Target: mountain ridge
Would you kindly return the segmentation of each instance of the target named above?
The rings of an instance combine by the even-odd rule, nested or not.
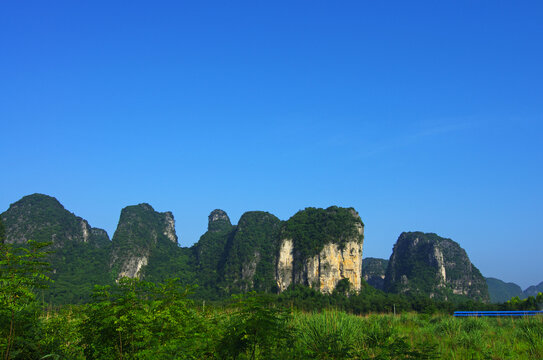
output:
[[[225,211],[218,209],[211,211],[208,218],[208,229],[192,247],[179,247],[174,217],[171,212],[157,212],[147,202],[122,208],[117,227],[111,240],[105,230],[90,227],[87,221],[66,210],[57,199],[43,194],[32,194],[24,197],[0,215],[4,223],[8,242],[24,242],[29,238],[52,241],[59,256],[52,258],[52,265],[63,274],[57,274],[58,284],[66,292],[65,299],[77,302],[77,292],[83,289],[77,281],[64,273],[80,276],[92,275],[91,279],[100,279],[97,284],[111,283],[123,276],[140,277],[154,281],[161,281],[173,276],[181,278],[186,284],[199,284],[195,294],[204,298],[217,298],[233,293],[253,290],[271,292],[283,291],[291,284],[301,284],[318,288],[322,292],[332,292],[341,279],[348,282],[352,290],[360,291],[364,280],[377,288],[384,288],[386,280],[382,269],[390,267],[390,261],[383,259],[362,259],[362,249],[364,238],[364,224],[355,209],[332,206],[326,209],[305,208],[284,222],[266,211],[248,211],[241,216],[237,225],[233,225]],[[458,244],[433,234],[416,233],[445,240],[448,245],[429,249],[428,257],[438,251],[466,252]],[[376,273],[381,285],[368,280],[368,271]],[[469,289],[459,289],[453,290],[469,296]],[[446,269],[450,276],[455,269]],[[54,299],[56,288],[49,295]],[[466,254],[467,264],[472,267]],[[439,288],[444,284],[433,284]],[[88,280],[85,286],[91,286]]]

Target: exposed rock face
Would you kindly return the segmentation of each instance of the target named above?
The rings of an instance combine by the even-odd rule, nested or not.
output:
[[[228,227],[232,226],[229,218],[226,212],[220,209],[214,209],[210,214],[208,218],[208,231],[219,231],[223,230]]]
[[[325,210],[309,208],[296,214],[287,222],[279,248],[276,272],[277,289],[284,292],[291,284],[302,284],[318,288],[321,292],[330,293],[334,290],[338,282],[343,279],[348,279],[352,290],[360,291],[362,274],[363,224],[355,210],[332,207]],[[314,253],[314,249],[318,249],[318,253]]]
[[[388,265],[388,260],[376,258],[365,258],[363,261],[362,272],[363,278],[367,283],[375,288],[380,290],[384,290],[384,286],[386,270]]]
[[[443,299],[450,299],[453,295],[458,295],[481,301],[488,301],[489,297],[487,285],[479,270],[471,263],[465,251],[455,242],[449,239],[442,238],[432,233],[411,232],[401,234],[395,246],[388,265],[385,280],[385,290],[390,292],[423,294],[432,298]]]
[[[293,277],[294,264],[293,249],[293,239],[283,239],[279,251],[276,275],[277,282],[277,286],[280,291],[284,291],[291,285]]]
[[[171,212],[158,213],[150,205],[146,203],[127,207],[122,210],[118,225],[112,240],[113,247],[110,262],[110,266],[117,275],[117,279],[126,276],[132,278],[140,278],[144,267],[149,264],[149,259],[153,252],[162,246],[167,246],[167,244],[177,244],[178,239],[175,230],[175,224],[173,216]]]

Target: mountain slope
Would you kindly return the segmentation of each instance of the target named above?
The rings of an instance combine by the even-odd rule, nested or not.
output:
[[[251,211],[243,214],[239,221],[235,231],[226,244],[224,265],[220,271],[223,275],[222,286],[226,291],[247,291],[252,290],[269,292],[275,289],[275,270],[281,225],[281,221],[272,214],[261,211]]]
[[[187,249],[180,248],[177,243],[178,239],[175,229],[175,222],[172,212],[157,213],[149,204],[144,203],[139,205],[129,206],[122,209],[118,225],[112,240],[112,248],[110,260],[110,266],[113,277],[117,279],[124,276],[132,278],[137,277],[144,277],[148,280],[161,281],[169,277],[179,277],[185,280],[193,280],[193,273],[191,269],[191,252]]]
[[[537,296],[539,292],[543,292],[543,282],[542,282],[537,285],[531,286],[524,290],[523,293],[523,297],[526,298],[530,296]]]

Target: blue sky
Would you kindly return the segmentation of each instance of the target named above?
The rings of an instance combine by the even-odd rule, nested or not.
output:
[[[245,210],[266,210],[285,220],[304,207],[355,206],[366,225],[364,256],[388,258],[401,231],[431,231],[459,242],[484,275],[516,282],[524,287],[543,281],[542,203],[543,147],[543,5],[538,1],[374,2],[239,2],[59,2],[27,1],[0,4],[0,104],[2,171],[0,178],[0,212],[26,194],[41,192],[57,197],[66,208],[89,221],[92,226],[105,228],[112,237],[122,207],[147,201],[158,211],[173,211],[181,245],[190,247],[206,229],[208,212],[218,207],[226,210],[235,224]]]

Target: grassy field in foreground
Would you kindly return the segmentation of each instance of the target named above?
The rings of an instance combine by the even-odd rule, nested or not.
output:
[[[42,336],[38,340],[35,357],[31,352],[20,358],[86,359],[531,359],[543,359],[543,317],[521,318],[455,318],[449,315],[428,315],[412,313],[393,315],[378,314],[359,316],[333,310],[316,313],[290,312],[283,309],[244,303],[241,307],[228,309],[206,308],[204,313],[202,309],[186,308],[179,312],[168,311],[167,316],[152,313],[118,312],[118,317],[102,308],[100,313],[73,310],[50,314],[41,318],[40,324]]]
[[[318,358],[341,359],[345,358],[370,359],[543,359],[543,317],[517,319],[507,318],[456,318],[446,315],[430,316],[410,313],[396,316],[390,315],[372,315],[361,317],[333,311],[316,314],[295,314],[292,321],[297,331],[297,343],[306,354]]]

